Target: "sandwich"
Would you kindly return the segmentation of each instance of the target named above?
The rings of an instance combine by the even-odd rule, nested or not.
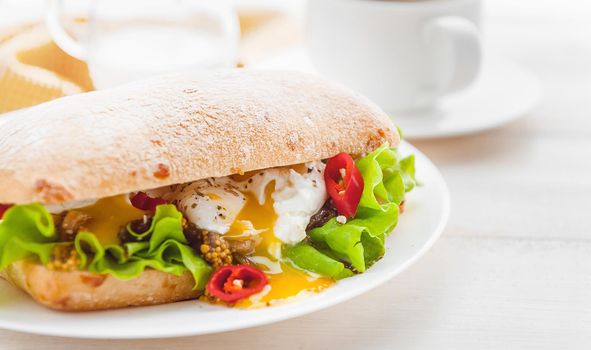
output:
[[[365,272],[385,254],[385,239],[396,227],[407,193],[416,186],[413,156],[402,157],[396,149],[401,137],[386,114],[366,98],[314,76],[291,72],[259,72],[242,69],[204,73],[163,76],[113,89],[65,97],[0,119],[0,269],[2,277],[43,305],[56,310],[86,311],[168,303],[191,299],[237,307],[263,307],[293,301],[324,290],[340,280]]]

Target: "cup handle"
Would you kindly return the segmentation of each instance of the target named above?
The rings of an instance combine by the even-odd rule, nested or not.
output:
[[[47,15],[46,13],[45,21],[47,28],[52,38],[60,48],[70,55],[80,60],[87,60],[87,49],[69,35],[63,27],[60,22],[62,4],[62,0],[50,0],[48,6]]]
[[[424,38],[429,46],[438,51],[442,51],[444,55],[436,54],[436,59],[443,59],[443,63],[441,62],[435,64],[439,65],[443,64],[443,71],[443,93],[449,93],[456,92],[464,89],[470,85],[476,78],[480,69],[482,57],[482,49],[479,31],[476,25],[472,22],[464,17],[452,16],[444,16],[432,20],[428,22],[424,29]]]

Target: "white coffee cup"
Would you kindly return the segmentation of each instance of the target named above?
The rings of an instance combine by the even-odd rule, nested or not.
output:
[[[480,18],[481,0],[419,0],[415,1],[377,0],[309,0],[307,10],[307,46],[312,63],[320,73],[344,84],[368,96],[388,112],[423,110],[433,108],[442,97],[467,88],[475,79],[480,69],[481,57],[481,43],[478,29]]]
[[[220,0],[215,2],[199,0],[172,1],[168,0],[77,0],[74,4],[85,9],[78,15],[87,19],[86,34],[79,40],[74,39],[62,26],[61,20],[65,9],[62,0],[50,0],[46,20],[47,26],[54,41],[67,53],[87,63],[92,80],[97,89],[107,88],[155,75],[178,71],[235,67],[240,36],[238,19],[236,13],[227,1]]]

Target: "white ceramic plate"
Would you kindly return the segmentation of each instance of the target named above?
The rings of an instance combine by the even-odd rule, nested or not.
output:
[[[522,67],[505,59],[488,54],[484,58],[481,72],[475,82],[467,89],[442,100],[437,109],[412,113],[390,112],[393,122],[402,129],[405,139],[424,139],[449,137],[470,134],[498,127],[524,116],[534,107],[541,97],[541,89],[538,79]],[[310,73],[316,72],[303,47],[293,47],[277,53],[252,66],[258,69],[293,69]]]
[[[401,150],[403,154],[414,153],[416,157],[417,177],[424,184],[408,195],[405,213],[401,216],[399,225],[387,241],[387,254],[366,273],[339,282],[323,292],[294,303],[257,310],[244,310],[213,306],[196,301],[190,301],[157,306],[85,313],[67,313],[52,311],[37,304],[22,292],[12,287],[4,281],[0,281],[0,328],[47,335],[84,338],[159,338],[207,334],[253,327],[292,318],[319,310],[345,301],[377,287],[395,276],[412,264],[430,248],[442,232],[447,221],[450,207],[448,189],[438,170],[423,154],[407,143],[403,143]]]

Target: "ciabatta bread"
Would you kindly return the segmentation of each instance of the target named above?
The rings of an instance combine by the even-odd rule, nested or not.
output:
[[[24,203],[39,202],[47,204],[98,198],[195,180],[328,158],[339,152],[357,154],[371,151],[388,140],[395,147],[400,138],[388,116],[366,98],[314,76],[292,72],[264,72],[244,70],[231,70],[218,72],[164,76],[109,90],[92,92],[58,99],[0,119],[0,203]]]
[[[65,272],[61,271],[53,271],[33,261],[20,261],[10,265],[2,274],[5,279],[26,292],[35,300],[41,304],[56,310],[71,311],[87,311],[168,303],[190,299],[194,299],[200,296],[201,292],[193,289],[195,280],[189,272],[177,277],[171,274],[150,269],[145,270],[139,277],[125,281],[120,280],[110,275],[97,275],[82,271]]]

